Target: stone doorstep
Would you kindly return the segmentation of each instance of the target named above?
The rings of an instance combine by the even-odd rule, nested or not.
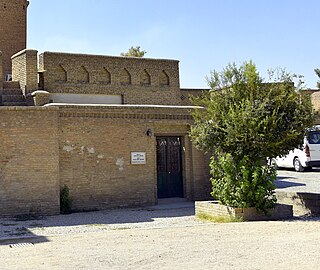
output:
[[[211,216],[222,216],[229,217],[242,218],[246,221],[255,221],[272,220],[276,220],[289,219],[293,218],[293,206],[285,204],[276,204],[275,208],[274,208],[269,211],[269,216],[262,213],[257,212],[255,208],[251,207],[252,208],[238,208],[226,206],[221,204],[217,201],[195,201],[195,211],[196,215],[200,213],[207,214]]]

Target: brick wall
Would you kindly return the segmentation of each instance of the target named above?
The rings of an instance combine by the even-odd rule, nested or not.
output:
[[[4,79],[3,72],[3,58],[1,50],[0,53],[0,90],[4,89],[3,88],[3,77]]]
[[[122,95],[124,104],[150,104],[179,105],[181,100],[181,95],[179,85],[179,62],[175,60],[168,60],[107,56],[61,53],[45,52],[39,55],[39,70],[42,74],[40,84],[44,90],[53,93],[64,93]]]
[[[3,61],[4,75],[11,74],[11,56],[16,53],[26,48],[26,21],[27,9],[28,1],[24,0],[0,0],[0,49],[3,53]]]
[[[38,79],[37,56],[37,51],[28,49],[29,50],[23,50],[12,56],[12,77],[13,81],[20,81],[20,86],[22,90],[24,95],[32,92],[38,89]]]
[[[60,185],[68,185],[70,189],[70,194],[74,202],[73,207],[78,210],[101,209],[123,206],[131,206],[155,204],[157,199],[156,152],[156,136],[178,136],[182,138],[183,144],[183,168],[184,196],[191,200],[195,197],[205,199],[209,191],[199,187],[205,182],[206,165],[200,153],[194,155],[188,135],[189,126],[192,121],[189,112],[190,108],[185,108],[126,106],[60,106],[60,132],[59,136],[60,154]],[[130,165],[130,152],[146,152],[147,163],[143,165]],[[146,136],[146,129],[151,129],[154,134],[150,137]],[[209,178],[207,174],[206,178],[207,182]]]
[[[59,170],[58,141],[58,113],[56,108],[38,108],[0,107],[0,121],[1,125],[0,134],[1,140],[0,163],[0,216],[8,215],[37,213],[38,214],[55,214],[59,213]]]
[[[208,154],[204,154],[202,151],[198,150],[193,146],[192,147],[192,166],[193,170],[194,178],[197,179],[197,183],[198,184],[193,187],[194,193],[194,200],[211,200],[213,199],[211,195],[210,194],[212,190],[212,187],[210,179],[210,170],[209,166],[210,160],[210,155]]]
[[[200,96],[204,93],[209,91],[209,89],[188,89],[182,88],[184,89],[181,89],[180,88],[181,92],[180,100],[181,98],[180,105],[185,106],[193,105],[192,101],[191,103],[191,98]]]
[[[22,214],[59,214],[59,188],[66,184],[70,189],[70,195],[73,200],[73,210],[106,209],[116,207],[150,205],[157,203],[156,141],[157,136],[179,136],[182,140],[182,157],[184,197],[191,200],[200,198],[205,199],[210,191],[206,189],[206,184],[201,187],[209,178],[206,160],[200,152],[194,150],[188,135],[189,127],[192,122],[190,114],[191,107],[145,106],[134,105],[112,106],[96,106],[62,105],[58,108],[52,104],[44,107],[0,107],[0,116],[2,144],[0,154],[0,183],[2,187],[0,191],[0,216]],[[131,152],[146,152],[146,164],[137,165],[131,164]],[[145,135],[148,129],[152,129],[152,136]]]

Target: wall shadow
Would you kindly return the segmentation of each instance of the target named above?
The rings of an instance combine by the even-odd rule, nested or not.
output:
[[[22,232],[18,230],[17,232],[16,228],[10,233],[2,238],[0,238],[0,246],[7,245],[13,245],[27,243],[31,243],[31,244],[35,245],[40,243],[49,242],[48,238],[44,236],[39,236],[32,233],[29,229],[24,227]]]
[[[7,245],[11,243],[45,242],[50,241],[45,237],[39,237],[32,233],[32,229],[55,227],[65,227],[86,225],[91,226],[107,225],[107,229],[115,229],[139,227],[138,223],[148,223],[157,222],[157,219],[167,219],[179,217],[193,217],[195,214],[194,203],[186,205],[182,204],[180,209],[179,204],[172,206],[168,205],[168,207],[162,206],[159,207],[155,206],[140,208],[129,208],[98,211],[86,212],[80,212],[63,215],[40,217],[36,219],[24,220],[18,220],[13,218],[9,219],[0,219],[0,235],[5,230],[10,231],[6,236],[14,238],[7,241],[0,240],[0,245]]]

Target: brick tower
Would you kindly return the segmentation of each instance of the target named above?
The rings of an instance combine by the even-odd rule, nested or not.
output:
[[[3,59],[3,74],[5,77],[9,77],[5,75],[11,74],[11,56],[20,51],[26,48],[27,16],[27,8],[30,1],[24,0],[0,0],[0,51],[2,51]]]

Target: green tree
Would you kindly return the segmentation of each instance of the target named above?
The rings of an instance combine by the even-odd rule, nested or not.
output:
[[[198,98],[194,98],[194,105],[202,106],[193,113],[194,124],[191,128],[191,137],[196,147],[212,153],[211,168],[212,195],[223,203],[235,207],[255,207],[263,212],[272,207],[275,201],[273,181],[276,177],[276,172],[271,165],[265,165],[265,160],[280,155],[286,155],[290,150],[302,146],[303,138],[306,132],[306,128],[311,126],[314,119],[310,96],[301,94],[294,86],[293,81],[294,77],[284,71],[280,73],[270,72],[271,79],[267,84],[263,81],[252,62],[246,62],[238,68],[235,64],[230,64],[221,72],[213,71],[208,81],[211,91]]]
[[[320,69],[318,68],[314,70],[315,72],[319,78],[320,79]],[[320,80],[317,82],[317,86],[320,90]]]
[[[121,53],[121,56],[132,57],[144,57],[144,56],[147,52],[143,50],[143,51],[140,50],[140,46],[133,47],[133,46],[128,50],[129,51],[125,53]]]

